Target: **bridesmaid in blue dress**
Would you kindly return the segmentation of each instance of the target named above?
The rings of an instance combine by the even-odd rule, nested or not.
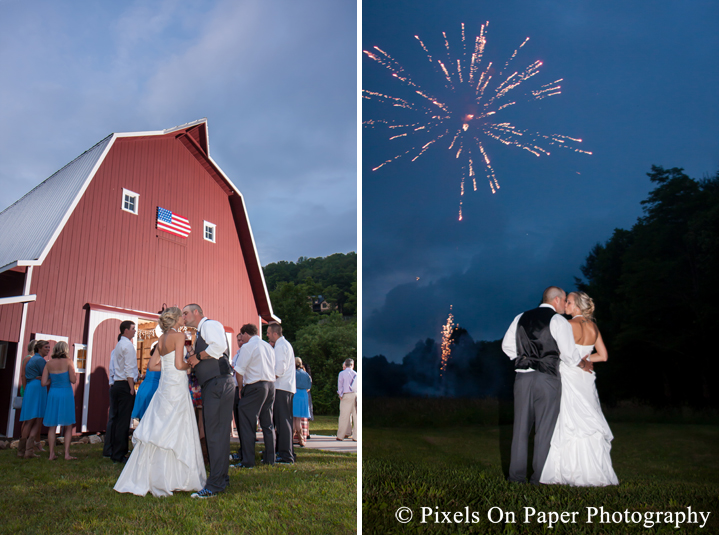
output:
[[[25,458],[32,458],[38,456],[34,453],[35,437],[40,430],[45,412],[47,395],[47,390],[41,383],[41,377],[46,366],[45,358],[48,354],[50,349],[48,341],[38,340],[35,346],[35,353],[31,359],[26,362],[25,370],[26,387],[24,393],[20,421],[27,422],[22,428],[21,437],[18,448],[18,456],[22,451]]]
[[[158,388],[161,374],[161,361],[159,353],[156,351],[157,345],[157,341],[151,351],[151,357],[147,367],[146,374],[137,391],[131,418],[141,419],[144,415],[154,395]]]
[[[310,418],[309,401],[308,394],[312,384],[312,379],[306,371],[303,365],[301,358],[295,357],[296,371],[296,392],[293,398],[293,432],[299,436],[299,445],[303,448],[306,444],[305,436],[302,428],[302,420]]]
[[[42,384],[50,387],[47,397],[47,404],[43,421],[44,425],[49,428],[48,438],[49,446],[49,460],[55,460],[56,426],[64,426],[65,460],[74,460],[77,458],[70,456],[70,446],[73,428],[76,421],[75,416],[75,404],[72,384],[76,384],[76,374],[72,360],[68,358],[69,348],[66,342],[61,341],[55,345],[51,359],[46,365],[42,375]]]

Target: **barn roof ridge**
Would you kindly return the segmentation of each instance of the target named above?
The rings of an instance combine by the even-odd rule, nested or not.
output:
[[[44,180],[38,184],[19,199],[0,212],[0,218],[3,213],[22,201],[31,194],[62,171],[69,167],[89,153],[99,145],[111,138],[115,134],[110,134],[104,138],[70,162],[61,168]]]

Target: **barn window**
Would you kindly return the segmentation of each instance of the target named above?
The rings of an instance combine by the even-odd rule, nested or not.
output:
[[[122,210],[138,215],[139,194],[123,188],[123,193]]]
[[[217,242],[216,241],[216,225],[213,224],[206,221],[204,221],[204,239],[213,243]]]
[[[87,346],[83,344],[74,344],[74,363],[76,372],[81,373],[86,373],[87,350]]]

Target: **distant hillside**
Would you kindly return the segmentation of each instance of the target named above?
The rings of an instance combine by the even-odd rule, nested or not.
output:
[[[320,257],[315,258],[301,257],[295,262],[282,261],[266,265],[263,269],[269,292],[274,292],[281,283],[291,283],[296,286],[304,285],[309,295],[320,296],[337,307],[339,311],[346,315],[356,315],[356,305],[352,305],[352,294],[356,295],[357,253],[351,252],[346,254],[340,253],[333,254],[324,258]]]

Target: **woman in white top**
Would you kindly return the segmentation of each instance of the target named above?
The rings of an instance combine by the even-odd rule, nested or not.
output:
[[[552,439],[549,453],[540,478],[541,483],[567,484],[574,486],[597,486],[618,485],[618,479],[613,469],[610,454],[613,436],[602,412],[596,387],[594,372],[588,373],[583,370],[584,362],[578,367],[567,366],[562,360],[560,367],[562,389],[560,411]],[[585,292],[572,292],[567,297],[566,313],[572,316],[571,324],[576,345],[583,359],[593,362],[602,362],[608,360],[608,353],[593,317],[594,303]]]

